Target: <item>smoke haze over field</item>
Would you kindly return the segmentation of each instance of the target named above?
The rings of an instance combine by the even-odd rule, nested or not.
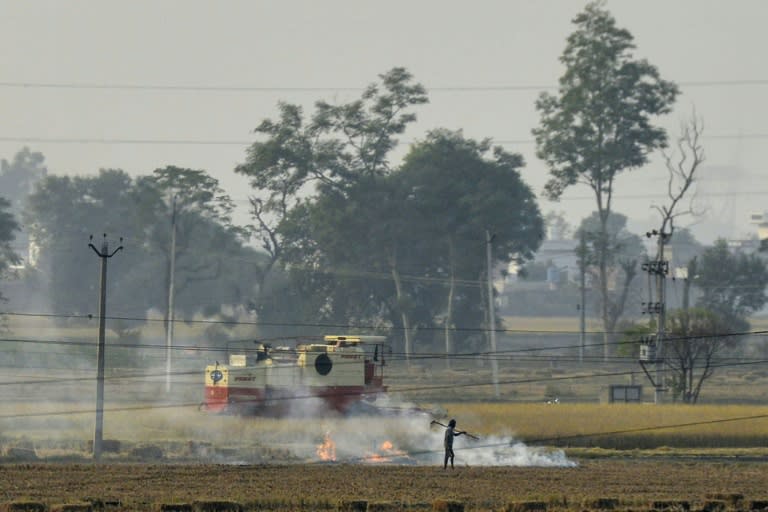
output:
[[[360,419],[350,418],[329,422],[321,422],[321,429],[325,429],[336,445],[336,461],[341,462],[365,463],[380,462],[399,464],[426,464],[443,465],[443,428],[429,428],[429,419],[423,416],[410,417],[405,415],[394,420],[390,420],[377,425],[375,419]],[[550,467],[576,467],[576,463],[568,459],[563,451],[539,447],[530,447],[507,435],[493,435],[475,440],[466,436],[458,436],[454,442],[455,466],[527,466]],[[382,443],[391,442],[391,448],[382,448]]]
[[[105,409],[104,437],[119,442],[119,453],[106,454],[105,462],[141,452],[141,448],[156,447],[166,461],[235,464],[266,463],[336,463],[414,465],[443,465],[443,427],[430,426],[431,416],[421,411],[413,412],[406,403],[402,412],[375,416],[366,415],[343,417],[303,415],[282,419],[209,414],[187,406],[155,405],[117,405],[113,403]],[[25,446],[39,457],[55,456],[91,456],[87,451],[93,432],[93,402],[40,402],[36,404],[13,404],[6,401],[0,411],[4,433],[0,453],[5,455],[10,447]],[[562,450],[543,447],[530,447],[517,441],[511,435],[497,434],[474,439],[459,435],[454,443],[456,467],[501,466],[576,467],[576,463],[568,459]],[[323,454],[321,448],[324,443],[333,443]]]

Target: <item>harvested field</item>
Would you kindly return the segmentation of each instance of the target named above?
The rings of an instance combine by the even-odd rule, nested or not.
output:
[[[687,460],[608,459],[578,461],[578,466],[569,468],[499,467],[458,467],[453,471],[434,466],[370,466],[338,464],[256,465],[66,464],[0,465],[0,501],[7,504],[15,501],[38,502],[46,505],[90,502],[98,508],[113,510],[159,510],[163,504],[190,505],[196,502],[238,503],[245,510],[337,510],[341,502],[356,500],[388,504],[389,509],[431,509],[436,500],[453,500],[465,505],[465,510],[504,510],[509,504],[527,501],[544,503],[547,509],[580,510],[607,508],[649,510],[671,502],[687,501],[693,511],[721,504],[725,509],[745,509],[752,501],[762,503],[768,496],[768,466],[762,462]]]

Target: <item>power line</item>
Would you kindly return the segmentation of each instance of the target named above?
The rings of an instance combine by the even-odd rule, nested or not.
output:
[[[563,376],[521,378],[499,381],[499,385],[511,385],[576,380],[603,378],[633,375],[638,375],[643,372],[638,371],[622,371]],[[415,386],[396,389],[397,393],[426,392],[447,389],[493,386],[495,382],[487,381],[480,382],[454,383],[432,386]],[[105,412],[119,412],[200,406],[200,402],[182,402],[184,403],[142,405],[130,406],[120,406],[104,409]],[[93,409],[75,409],[77,410],[35,412],[8,414],[0,415],[0,419],[15,419],[33,417],[61,416],[92,413]],[[313,399],[317,396],[310,393],[279,398],[280,402]],[[357,390],[338,394],[343,395],[364,395],[379,394],[378,390],[369,392]],[[55,383],[50,381],[33,381],[26,384],[34,384]],[[735,364],[715,365],[715,369],[729,366],[739,366]],[[761,360],[759,364],[768,364],[768,360]],[[82,377],[69,380],[87,380]],[[758,361],[745,364],[758,365]],[[690,426],[695,423],[685,425]]]
[[[194,139],[140,139],[118,138],[88,138],[84,137],[80,138],[54,137],[19,137],[1,136],[0,141],[5,142],[32,143],[78,144],[116,144],[159,145],[249,145],[253,143],[253,140],[216,140]]]
[[[342,323],[280,322],[229,320],[200,320],[184,318],[186,319],[175,319],[174,322],[182,322],[186,324],[218,324],[235,326],[290,327],[356,330],[381,331],[381,326],[376,325],[350,324]],[[0,315],[10,316],[93,320],[93,315],[71,314],[48,314],[38,313],[4,312],[0,311]],[[511,334],[579,334],[581,330],[555,330],[498,328],[496,332]],[[768,330],[759,330],[729,333],[715,333],[705,336],[697,335],[690,338],[737,336],[762,335],[768,334]],[[108,320],[134,321],[149,322],[166,322],[166,320],[159,318],[120,316],[104,316]],[[484,333],[489,331],[484,327],[451,327],[451,332],[477,332]],[[419,329],[423,331],[445,331],[445,326],[425,327]],[[590,330],[585,333],[592,335],[602,335],[607,331],[597,330]],[[398,331],[404,328],[396,326],[391,326],[384,329],[390,331]],[[19,339],[0,339],[0,341],[24,341]],[[613,331],[608,334],[623,334],[623,331]],[[227,340],[231,341],[244,341],[242,340]],[[306,335],[312,337],[317,335]]]
[[[557,348],[573,348],[577,345],[570,345],[565,347],[550,347],[518,349],[513,349],[505,351],[491,352],[462,353],[451,355],[440,353],[429,353],[412,355],[410,360],[430,360],[450,358],[459,360],[468,358],[490,360],[494,359],[517,362],[525,362],[525,358],[515,357],[516,354],[550,350]],[[625,372],[602,374],[589,374],[581,376],[567,376],[507,381],[505,384],[545,382],[554,380],[608,376],[641,374],[640,370]],[[0,383],[0,386],[35,384],[56,384],[70,382],[92,381],[94,377],[68,377],[64,378],[27,381],[15,380],[11,382]],[[768,360],[762,358],[751,360],[739,359],[731,361],[727,359],[712,364],[711,368],[733,367],[768,364]],[[141,374],[122,374],[112,375],[109,379],[119,380],[132,379],[141,379],[161,376],[166,374],[158,374],[145,373]],[[615,358],[612,362],[617,363],[634,364],[638,361],[633,358]],[[173,375],[196,375],[201,372],[195,370],[177,371]],[[452,387],[470,387],[488,385],[488,383],[473,383],[469,384],[457,384]],[[405,360],[404,354],[398,353],[394,355],[390,353],[387,357],[391,360]],[[406,389],[400,391],[408,391],[431,390],[434,386]],[[615,345],[628,344],[635,344],[639,341],[634,340],[622,342],[614,342]],[[530,361],[540,361],[544,358],[552,360],[552,355],[526,360]],[[203,348],[199,351],[223,351],[223,348]],[[255,349],[240,349],[245,353],[257,351]],[[594,363],[606,362],[595,357]],[[602,346],[602,343],[595,343],[594,346]],[[118,344],[109,346],[114,347],[122,346]],[[41,341],[26,340],[33,343]],[[347,364],[359,364],[351,361]],[[183,350],[189,347],[178,347]],[[136,345],[127,345],[132,348]],[[442,389],[439,385],[436,389]]]
[[[363,91],[368,87],[340,86],[266,86],[240,85],[202,85],[180,84],[147,84],[65,82],[10,81],[0,82],[0,87],[5,88],[37,89],[110,90],[135,91],[177,91],[200,92],[251,92],[255,93],[274,92],[354,92]],[[451,85],[426,87],[427,92],[518,92],[552,90],[558,90],[558,85],[526,84],[501,84],[499,85]],[[729,80],[703,80],[683,81],[675,82],[679,87],[729,87],[762,86],[768,85],[768,79],[733,79]]]
[[[43,144],[92,144],[115,145],[225,145],[249,146],[256,140],[234,139],[163,139],[129,138],[120,137],[110,138],[82,137],[47,137],[31,136],[27,137],[15,136],[0,136],[0,142],[12,142],[22,144],[36,143]],[[768,138],[768,133],[741,133],[729,134],[703,134],[702,139],[721,140],[740,140],[751,139],[762,140]],[[493,145],[527,145],[536,143],[535,139],[490,139]],[[405,145],[412,145],[418,142],[413,140],[400,141]]]

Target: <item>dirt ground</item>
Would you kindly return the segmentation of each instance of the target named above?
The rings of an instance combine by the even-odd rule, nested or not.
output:
[[[0,502],[35,501],[48,505],[83,502],[111,506],[115,510],[156,510],[163,503],[191,503],[209,500],[232,501],[242,504],[245,510],[304,510],[335,509],[342,500],[363,500],[394,503],[408,509],[424,509],[438,499],[458,500],[466,504],[466,510],[496,510],[516,501],[535,500],[579,510],[592,507],[584,505],[600,498],[616,498],[623,509],[650,509],[654,500],[688,500],[698,510],[718,492],[724,500],[741,494],[745,502],[768,499],[768,464],[762,461],[698,460],[601,459],[580,461],[571,468],[500,467],[458,467],[452,471],[433,466],[354,465],[329,463],[284,465],[132,464],[100,464],[96,463],[66,464],[45,463],[0,465]]]

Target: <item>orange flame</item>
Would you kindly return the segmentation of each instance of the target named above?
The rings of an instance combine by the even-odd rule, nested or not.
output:
[[[316,452],[319,458],[323,461],[336,461],[336,444],[332,439],[329,432],[326,432],[324,436],[323,443],[317,446]]]
[[[391,462],[393,457],[398,457],[407,456],[407,454],[401,450],[395,449],[393,443],[388,440],[381,444],[377,453],[369,454],[365,459],[366,462],[378,463],[383,462]]]

